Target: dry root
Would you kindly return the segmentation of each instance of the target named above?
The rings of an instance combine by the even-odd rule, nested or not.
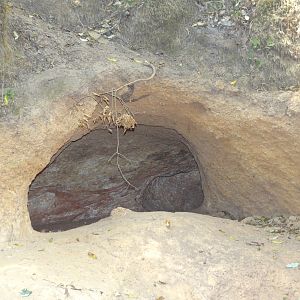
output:
[[[123,128],[123,135],[129,130],[134,130],[137,125],[134,115],[130,110],[126,104],[126,101],[116,94],[123,89],[127,87],[134,89],[134,84],[144,81],[149,81],[154,77],[156,73],[156,68],[151,64],[145,61],[145,65],[151,67],[152,73],[150,77],[143,79],[138,79],[121,86],[119,88],[111,90],[111,91],[99,94],[94,92],[92,95],[86,96],[92,98],[98,103],[102,110],[97,118],[93,120],[94,124],[101,122],[103,126],[111,132],[113,128],[116,128],[117,142],[116,151],[109,160],[110,162],[114,156],[116,160],[117,167],[123,179],[128,185],[130,187],[137,189],[134,185],[130,183],[124,174],[121,167],[119,162],[119,158],[122,158],[128,160],[126,157],[119,152],[120,141],[119,134],[119,128]],[[86,126],[89,130],[89,123],[85,117],[80,126]]]
[[[123,129],[124,134],[125,134],[127,130],[134,130],[134,129],[137,124],[135,120],[132,115],[126,114],[122,114],[121,116],[117,118],[116,122],[116,126],[124,128]]]

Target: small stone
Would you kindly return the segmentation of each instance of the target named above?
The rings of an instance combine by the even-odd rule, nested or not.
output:
[[[113,216],[123,216],[127,215],[127,213],[133,212],[129,209],[128,209],[121,207],[116,207],[118,208],[114,208],[111,212],[110,215]]]
[[[15,40],[18,40],[19,36],[17,32],[15,31],[13,31],[13,35]]]
[[[226,12],[225,10],[221,10],[219,13],[219,16],[224,16]]]
[[[112,39],[116,36],[113,34],[106,37],[108,39]]]
[[[229,16],[224,17],[223,19],[221,19],[220,23],[221,25],[226,27],[230,27],[234,25],[234,22],[231,21]]]
[[[122,2],[121,1],[117,1],[112,5],[117,6],[121,6],[122,4]]]
[[[298,222],[296,221],[300,220],[300,217],[294,216],[290,216],[288,220],[290,222]]]
[[[72,3],[75,7],[81,6],[81,4],[80,0],[73,0]]]
[[[257,219],[256,221],[255,217],[247,217],[242,220],[241,221],[242,224],[253,225],[257,225]]]
[[[272,223],[275,225],[280,225],[284,223],[285,223],[285,218],[283,217],[275,217],[274,219],[273,217]]]
[[[207,25],[207,23],[200,21],[195,23],[191,26],[194,27],[203,27]]]
[[[101,23],[101,27],[106,29],[110,29],[111,27],[112,26],[107,23],[103,23],[102,25]]]
[[[91,38],[95,40],[98,40],[99,39],[101,35],[98,33],[94,31],[89,31],[88,33]]]
[[[268,228],[267,231],[271,233],[280,233],[284,231],[282,228],[278,227],[274,227],[272,228]]]

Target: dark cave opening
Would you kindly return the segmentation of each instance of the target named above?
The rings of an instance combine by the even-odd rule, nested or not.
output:
[[[204,198],[199,169],[196,161],[185,140],[176,131],[160,127],[140,126],[133,132],[128,132],[120,137],[120,151],[123,156],[118,159],[125,177],[138,189],[130,188],[122,178],[118,170],[115,157],[110,162],[109,159],[116,150],[116,133],[110,134],[107,130],[99,129],[92,131],[77,141],[73,142],[60,152],[46,168],[36,176],[29,189],[28,200],[28,206],[32,227],[38,231],[61,231],[92,223],[109,216],[111,211],[117,207],[123,207],[135,211],[197,212],[202,205]]]

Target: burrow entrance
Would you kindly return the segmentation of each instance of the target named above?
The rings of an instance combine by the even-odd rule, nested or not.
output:
[[[125,156],[120,158],[119,162],[125,177],[138,189],[129,188],[127,183],[122,179],[116,165],[115,157],[109,162],[110,157],[116,150],[116,133],[110,134],[107,130],[99,129],[91,132],[79,140],[73,142],[60,153],[35,179],[30,186],[29,193],[28,207],[32,225],[35,230],[42,231],[56,231],[65,230],[94,222],[109,215],[113,209],[120,206],[136,211],[167,211],[176,212],[183,211],[192,212],[200,208],[204,199],[199,169],[194,157],[183,139],[176,131],[159,127],[140,126],[133,132],[128,132],[120,137],[120,152]]]

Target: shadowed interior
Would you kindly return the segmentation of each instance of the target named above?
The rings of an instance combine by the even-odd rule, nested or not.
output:
[[[129,186],[122,178],[117,168],[116,155],[110,160],[116,149],[116,133],[111,134],[106,130],[101,129],[95,130],[78,140],[73,142],[57,155],[53,160],[35,179],[30,185],[28,207],[33,228],[39,231],[53,231],[64,230],[91,223],[108,216],[113,209],[120,206],[136,211],[192,211],[200,208],[204,198],[198,166],[184,139],[175,131],[160,127],[140,126],[133,132],[128,132],[120,137],[120,149],[121,155],[119,161],[121,169],[125,177],[136,189]]]

